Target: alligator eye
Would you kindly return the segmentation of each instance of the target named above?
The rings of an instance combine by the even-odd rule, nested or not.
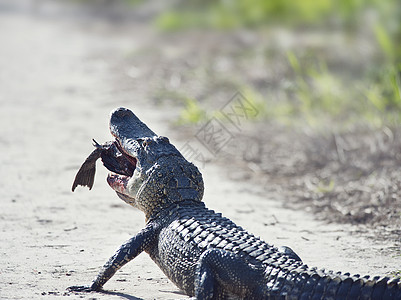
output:
[[[145,147],[149,145],[150,145],[151,141],[150,140],[146,140],[142,142],[142,146]]]

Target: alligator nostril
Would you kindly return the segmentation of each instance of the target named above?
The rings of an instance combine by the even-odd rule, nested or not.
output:
[[[111,112],[111,120],[115,121],[120,120],[121,120],[127,117],[130,117],[134,114],[129,109],[122,107],[118,107],[120,108],[117,108]]]
[[[121,108],[117,108],[113,113],[113,115],[116,115],[120,117],[124,117],[132,114],[132,112],[126,108],[120,107]]]
[[[168,143],[170,143],[169,139],[168,138],[164,136],[161,136],[159,137],[161,141]]]

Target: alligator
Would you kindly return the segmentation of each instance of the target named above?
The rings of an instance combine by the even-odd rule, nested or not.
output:
[[[95,149],[85,161],[78,172],[73,184],[73,190],[79,185],[91,188],[94,180],[96,160],[100,158],[110,172],[106,181],[122,200],[145,213],[146,226],[137,234],[123,244],[105,264],[98,275],[89,285],[68,287],[69,291],[79,292],[102,291],[105,283],[124,265],[145,251],[173,283],[187,295],[198,299],[401,299],[401,283],[399,278],[361,276],[308,267],[289,247],[276,247],[267,243],[220,214],[207,208],[202,201],[204,186],[202,176],[197,167],[185,159],[166,137],[156,135],[127,108],[119,108],[112,111],[110,118],[110,130],[115,140],[101,145],[95,142]]]

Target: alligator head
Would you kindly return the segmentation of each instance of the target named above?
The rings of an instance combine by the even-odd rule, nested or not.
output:
[[[103,145],[95,144],[96,148],[81,167],[74,182],[73,189],[78,185],[88,185],[91,189],[91,185],[83,184],[78,175],[86,163],[93,174],[92,179],[93,185],[94,167],[96,159],[101,157],[104,165],[111,171],[107,179],[108,184],[114,189],[119,197],[129,204],[143,211],[148,219],[163,208],[172,204],[186,200],[202,201],[204,187],[201,173],[192,163],[188,162],[166,137],[158,136],[136,117],[133,112],[125,108],[118,108],[111,112],[110,121],[110,131],[115,138],[115,142],[109,142]]]

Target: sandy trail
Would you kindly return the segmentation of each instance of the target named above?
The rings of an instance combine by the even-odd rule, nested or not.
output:
[[[129,97],[121,91],[109,72],[119,61],[122,56],[141,40],[133,34],[112,32],[112,26],[100,23],[96,28],[80,25],[69,19],[38,16],[30,7],[1,13],[0,24],[0,145],[1,149],[0,164],[3,176],[0,183],[1,217],[0,297],[4,299],[30,299],[68,295],[69,299],[178,299],[184,297],[144,253],[116,274],[105,287],[110,294],[65,294],[67,286],[88,283],[96,276],[98,270],[120,244],[140,230],[145,222],[142,213],[131,208],[118,199],[105,182],[106,172],[99,164],[94,190],[79,189],[72,195],[71,188],[73,178],[82,161],[91,150],[91,139],[95,138],[100,142],[110,139],[107,127],[109,111],[118,106],[128,106],[158,134],[169,136],[176,145],[184,144],[179,132],[169,132],[166,121],[168,113],[156,109],[140,99],[140,91]],[[283,209],[280,203],[268,195],[258,197],[254,186],[236,183],[226,180],[224,171],[211,162],[202,170],[206,186],[205,203],[272,244],[291,246],[308,265],[361,273],[384,274],[399,267],[399,258],[391,256],[391,244],[378,244],[349,233],[357,231],[354,227],[326,224],[314,221],[312,216],[305,213]]]

